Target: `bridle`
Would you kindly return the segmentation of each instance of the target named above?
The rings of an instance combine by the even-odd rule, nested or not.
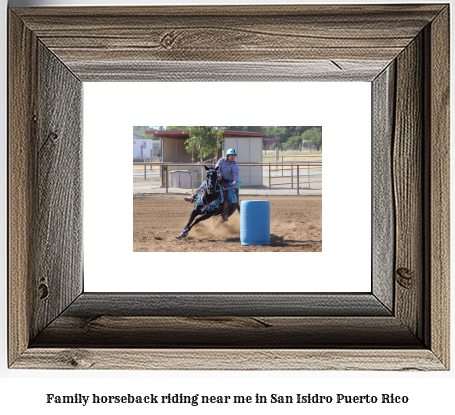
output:
[[[211,194],[218,191],[217,188],[217,173],[215,169],[211,169],[207,171],[206,178],[206,185],[207,183],[206,190],[207,194]],[[215,174],[215,180],[212,179]]]

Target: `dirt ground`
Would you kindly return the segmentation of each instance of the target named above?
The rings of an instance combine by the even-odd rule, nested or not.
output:
[[[271,216],[271,228],[270,245],[254,246],[242,246],[240,242],[240,216],[238,212],[234,213],[227,223],[223,223],[212,232],[211,229],[218,218],[210,219],[195,226],[190,232],[187,238],[180,240],[174,238],[179,235],[188,220],[193,205],[183,200],[183,195],[149,194],[133,195],[133,252],[322,252],[322,196],[245,196],[245,200],[270,200]]]

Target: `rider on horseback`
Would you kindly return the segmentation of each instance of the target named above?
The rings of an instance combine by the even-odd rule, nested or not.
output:
[[[226,156],[219,159],[216,165],[218,168],[218,173],[219,177],[225,183],[226,187],[226,194],[227,206],[223,207],[222,216],[223,221],[228,221],[228,213],[230,209],[232,200],[232,195],[233,189],[239,181],[239,166],[235,160],[237,153],[235,149],[231,148],[226,151]],[[207,182],[204,182],[190,197],[186,197],[183,199],[189,202],[194,202],[197,195],[205,186]]]

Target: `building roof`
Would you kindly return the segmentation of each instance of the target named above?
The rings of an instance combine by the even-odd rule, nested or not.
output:
[[[147,130],[144,134],[149,134],[154,136],[154,138],[164,138],[185,139],[185,140],[189,138],[189,131],[165,131],[151,130]],[[233,131],[229,131],[225,130],[223,133],[223,137],[265,137],[266,133],[253,132]]]

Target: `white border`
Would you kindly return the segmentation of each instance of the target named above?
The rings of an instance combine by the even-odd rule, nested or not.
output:
[[[371,241],[371,84],[363,82],[353,83],[334,82],[308,83],[84,83],[84,291],[125,292],[370,292],[371,244],[364,241]],[[132,253],[131,145],[132,125],[323,125],[324,142],[323,253],[316,253],[139,253]],[[216,266],[223,278],[201,272],[201,263],[208,261]],[[182,221],[182,229],[187,220],[186,216]]]

